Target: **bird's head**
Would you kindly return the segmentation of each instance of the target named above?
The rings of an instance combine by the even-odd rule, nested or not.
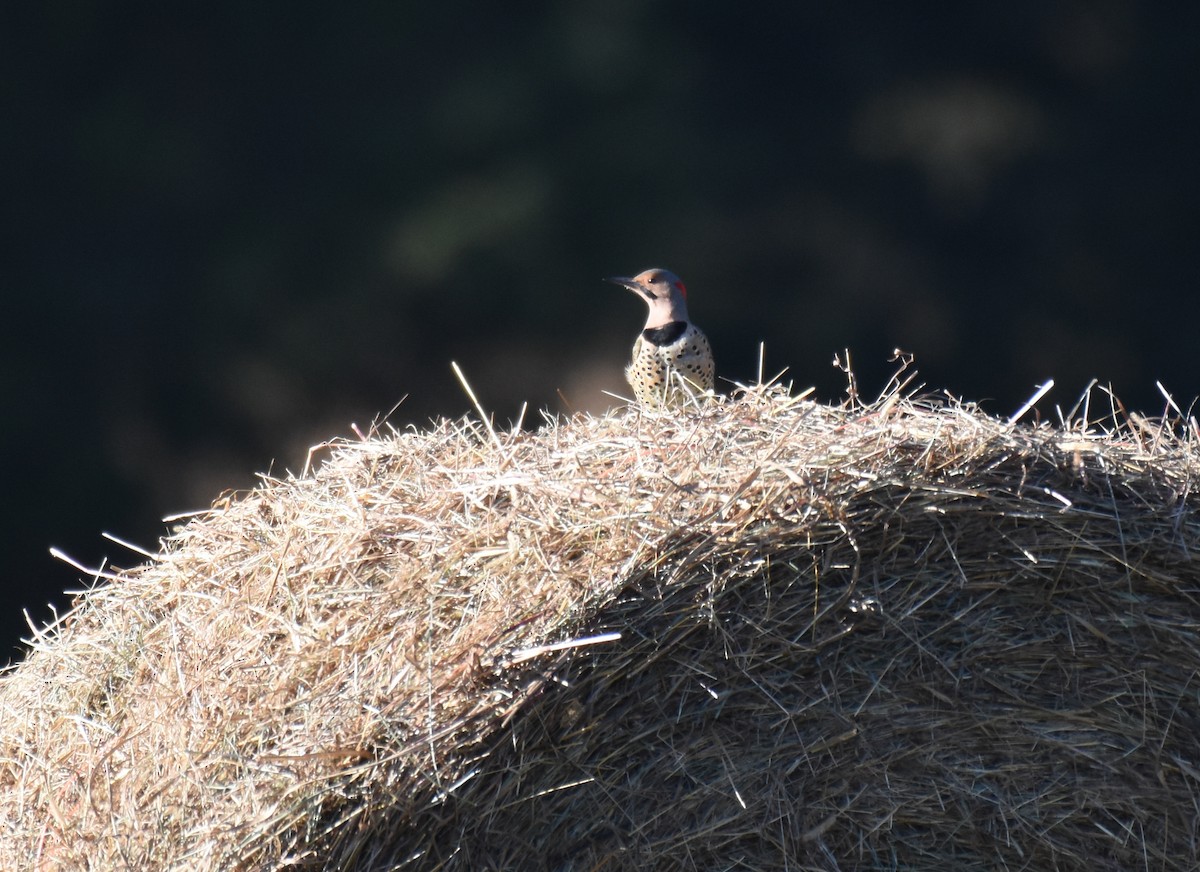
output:
[[[679,277],[667,270],[654,268],[644,271],[630,278],[614,277],[606,280],[623,286],[637,294],[647,303],[649,309],[646,328],[651,329],[664,326],[675,321],[688,321],[686,298],[686,289]]]

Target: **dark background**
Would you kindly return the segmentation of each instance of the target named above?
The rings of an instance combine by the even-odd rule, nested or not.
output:
[[[7,4],[0,33],[3,295],[0,329],[3,489],[0,662],[16,653],[25,608],[40,623],[60,590],[81,586],[81,574],[49,558],[51,544],[89,564],[139,560],[99,536],[105,530],[154,549],[166,514],[205,507],[224,490],[253,487],[255,471],[300,470],[308,446],[363,426],[407,396],[390,420],[401,425],[468,410],[448,363],[460,362],[484,404],[504,422],[529,406],[603,410],[645,312],[636,298],[599,278],[665,265],[689,283],[693,317],[711,335],[722,377],[750,381],[763,340],[770,372],[782,368],[825,401],[839,399],[845,379],[829,365],[834,351],[850,347],[865,394],[885,384],[893,346],[915,353],[922,380],[1009,415],[1049,376],[1059,385],[1038,408],[1070,407],[1092,377],[1111,384],[1129,407],[1159,414],[1158,378],[1185,404],[1200,390],[1194,358],[1200,220],[1197,213],[1197,5],[1041,0],[1000,4],[715,4],[579,0],[543,3],[173,4],[75,2]]]

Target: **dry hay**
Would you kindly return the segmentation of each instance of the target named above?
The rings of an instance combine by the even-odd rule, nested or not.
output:
[[[869,405],[824,406],[758,387],[681,416],[632,410],[550,423],[537,433],[494,433],[466,420],[334,446],[316,473],[264,484],[188,522],[151,561],[90,592],[0,685],[0,867],[47,869],[908,869],[1191,869],[1200,865],[1200,594],[1194,425],[1175,420],[1014,426],[965,405],[888,397]]]

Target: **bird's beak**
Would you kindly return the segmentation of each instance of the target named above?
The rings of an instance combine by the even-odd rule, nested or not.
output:
[[[604,281],[620,285],[644,298],[654,299],[654,295],[649,292],[632,278],[622,277],[609,277]]]

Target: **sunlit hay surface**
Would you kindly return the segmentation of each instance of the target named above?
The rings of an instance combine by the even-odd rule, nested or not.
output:
[[[1194,869],[1200,866],[1200,586],[1194,423],[1108,417],[1105,424],[1013,425],[958,403],[889,397],[828,408],[765,387],[679,414],[635,410],[550,423],[536,433],[496,433],[465,420],[333,446],[315,473],[263,485],[184,524],[154,559],[91,591],[0,685],[0,868],[67,869],[924,869]]]

